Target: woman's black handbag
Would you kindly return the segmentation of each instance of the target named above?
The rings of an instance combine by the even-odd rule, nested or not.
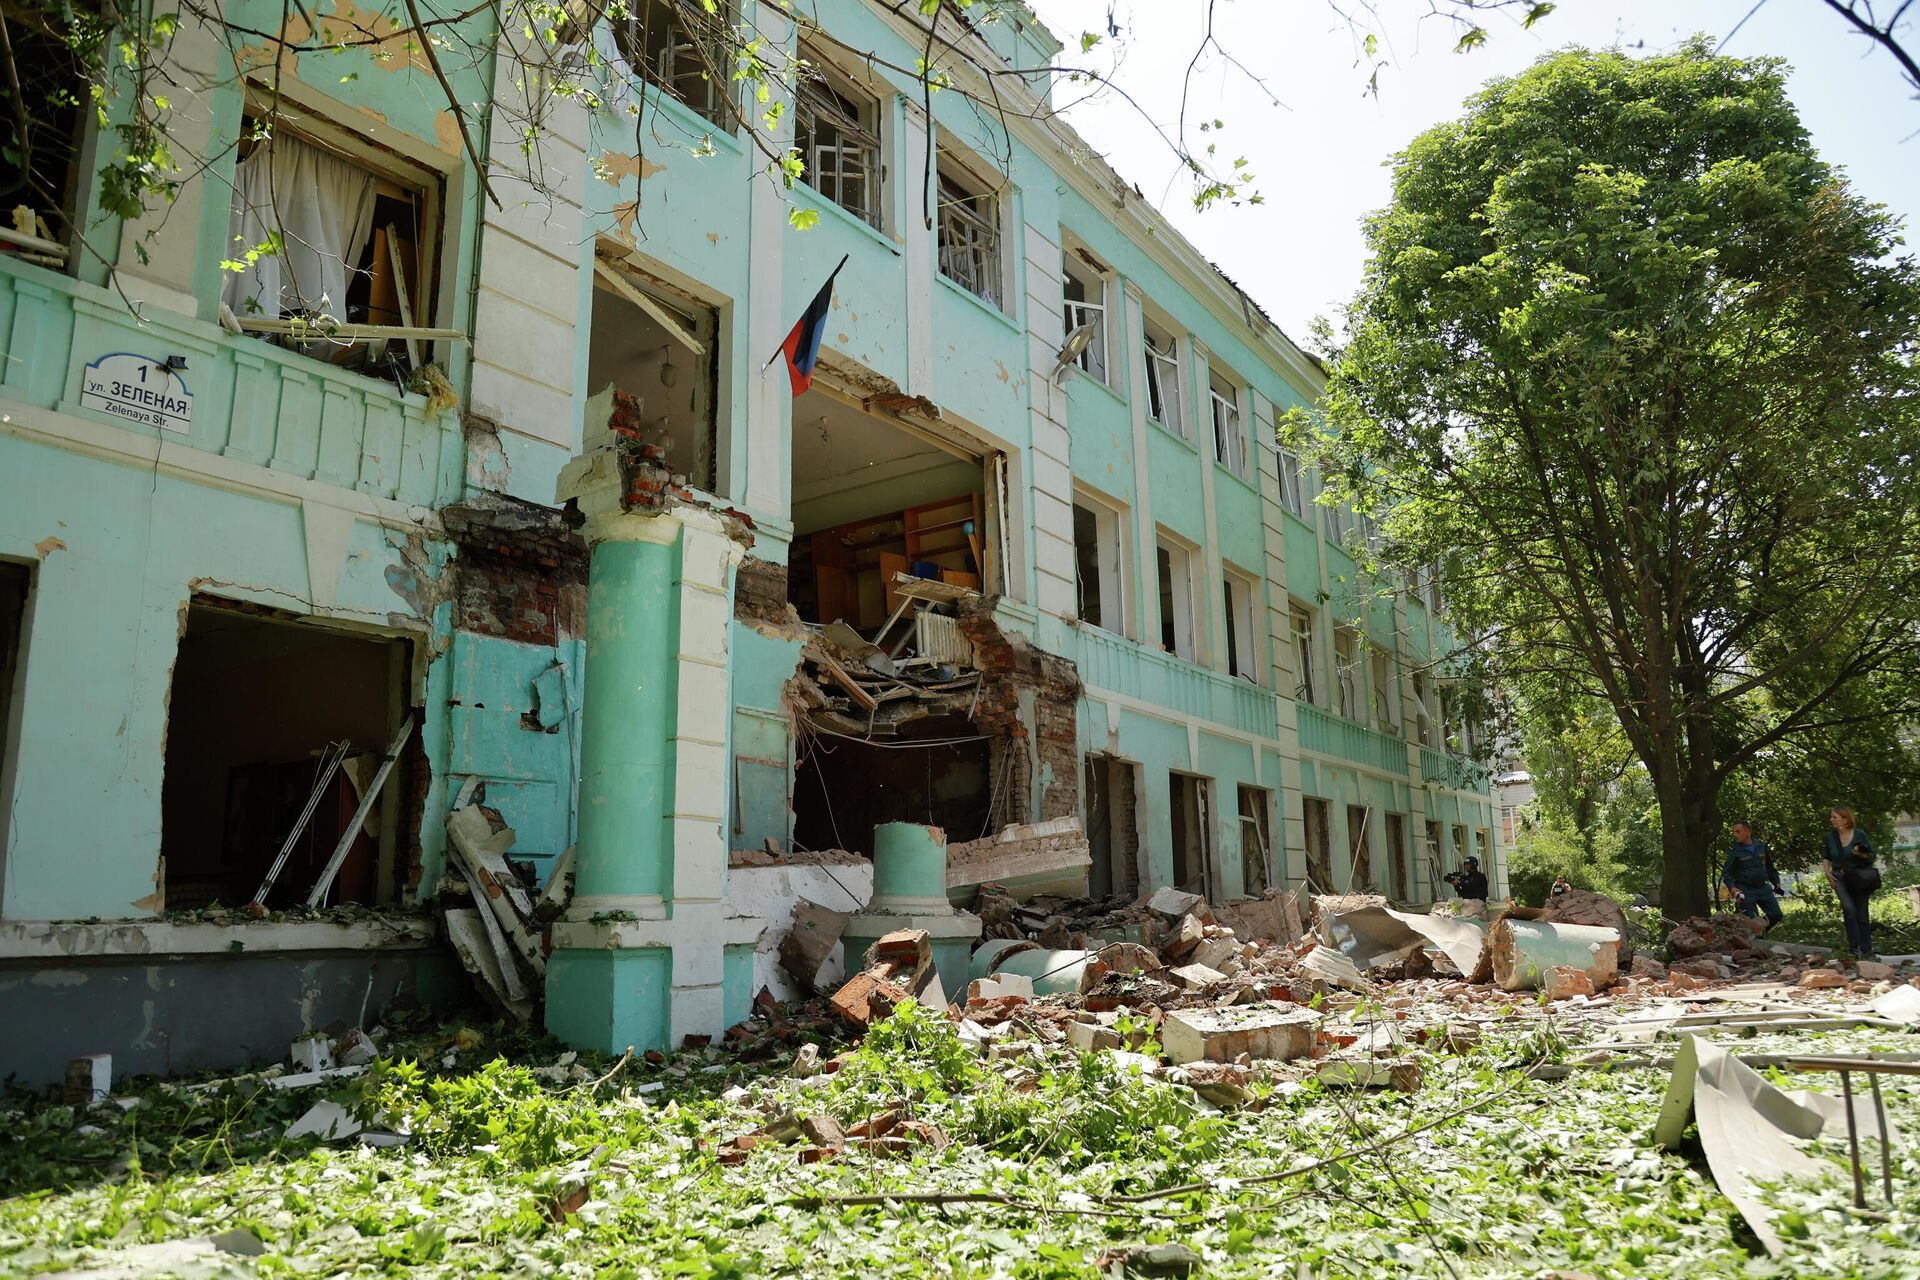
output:
[[[1858,894],[1872,894],[1881,887],[1882,879],[1881,871],[1876,865],[1869,863],[1860,863],[1847,868],[1844,878],[1849,891]]]

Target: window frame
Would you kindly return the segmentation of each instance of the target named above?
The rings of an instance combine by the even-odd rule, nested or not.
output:
[[[1429,704],[1430,690],[1425,673],[1416,671],[1411,674],[1412,688],[1415,704],[1415,740],[1421,747],[1431,747],[1433,735],[1431,708]]]
[[[1149,315],[1143,313],[1142,340],[1147,397],[1146,414],[1148,419],[1183,439],[1190,439],[1182,409],[1183,379],[1181,372],[1180,338],[1175,330],[1159,324]],[[1167,350],[1160,350],[1155,341],[1156,331],[1166,339]],[[1159,413],[1154,412],[1158,401]]]
[[[1074,361],[1083,374],[1105,385],[1111,385],[1111,364],[1108,347],[1110,333],[1108,296],[1111,288],[1111,272],[1082,250],[1063,242],[1063,304],[1062,308],[1063,340],[1071,335],[1083,323],[1093,325],[1094,337]],[[1077,286],[1084,292],[1090,289],[1098,295],[1097,300],[1074,299],[1066,294],[1071,286]]]
[[[1209,361],[1208,380],[1209,420],[1213,435],[1214,461],[1243,479],[1247,473],[1247,442],[1240,403],[1242,386],[1229,370]]]
[[[1319,684],[1316,678],[1317,666],[1314,657],[1317,635],[1315,614],[1313,609],[1289,600],[1289,628],[1294,648],[1293,653],[1296,665],[1294,694],[1296,701],[1302,700],[1302,692],[1308,705],[1320,706]]]
[[[812,191],[877,231],[885,231],[887,201],[883,198],[887,172],[884,133],[885,120],[880,98],[847,78],[803,44],[800,53],[804,65],[795,92],[795,145],[805,166],[800,180]],[[820,184],[828,171],[816,161],[823,148],[817,133],[822,116],[843,141],[837,150],[842,154],[857,149],[844,140],[858,144],[868,166],[864,182],[867,198],[863,206],[843,199],[847,177],[844,167],[833,170],[834,191]],[[867,121],[860,118],[863,111],[870,113]]]
[[[411,325],[385,326],[342,320],[341,325],[357,329],[434,328],[441,301],[443,258],[447,251],[448,173],[382,145],[348,118],[323,115],[321,110],[288,96],[277,99],[270,85],[250,76],[244,83],[241,130],[250,137],[260,120],[269,122],[269,139],[283,136],[362,170],[375,178],[375,202],[383,197],[378,185],[384,182],[411,195],[417,214],[414,242],[415,267],[406,283],[409,307],[415,314]],[[388,342],[399,342],[412,353],[417,343],[418,359],[410,359],[412,374],[430,363],[444,363],[443,338],[321,335],[317,328],[305,342],[283,329],[259,327],[263,317],[234,314],[242,332],[293,353],[339,367],[325,352],[344,346],[367,345],[383,349]],[[385,370],[341,368],[341,371],[391,385],[392,379]],[[229,194],[228,219],[241,190],[235,181]],[[370,231],[368,252],[372,252],[373,236],[384,229],[377,222]],[[358,269],[357,264],[347,264],[349,282]],[[230,256],[244,246],[227,245]]]
[[[653,64],[656,52],[644,46],[653,33],[651,27],[643,25],[643,13],[663,12],[679,41],[670,36],[663,52],[677,62],[681,47],[698,49],[694,37],[686,34],[682,19],[687,15],[673,0],[628,0],[629,15],[623,20],[607,19],[617,59],[631,77],[663,93],[705,121],[729,135],[736,131],[738,123],[733,108],[732,81],[718,68],[710,70],[704,58],[696,58],[697,67],[684,70],[671,63],[664,69]],[[733,21],[733,0],[718,0],[718,11],[701,19],[717,25]],[[634,64],[630,42],[637,35],[642,42],[640,65]],[[685,87],[697,82],[700,86],[698,102],[688,94]]]
[[[1265,646],[1257,620],[1260,611],[1256,609],[1257,582],[1253,575],[1222,565],[1222,594],[1225,613],[1227,660],[1226,673],[1261,688],[1262,651]]]
[[[1075,519],[1076,616],[1079,621],[1115,635],[1131,636],[1126,566],[1126,513],[1082,489],[1076,488],[1072,497]],[[1092,519],[1094,527],[1094,554],[1101,616],[1098,621],[1085,617],[1080,580],[1081,552],[1078,517],[1083,511]]]
[[[1002,226],[1005,186],[980,180],[974,167],[944,149],[936,157],[935,243],[937,268],[942,277],[995,308],[1005,311],[1005,237]],[[956,241],[955,234],[966,233]]]
[[[1281,501],[1283,508],[1300,519],[1306,519],[1304,479],[1299,456],[1288,449],[1277,449]]]
[[[707,439],[710,476],[699,477],[685,459],[668,457],[675,470],[685,474],[691,487],[718,497],[723,484],[724,456],[728,445],[722,430],[720,407],[724,388],[723,366],[728,354],[723,342],[724,326],[721,306],[677,287],[628,257],[623,246],[603,240],[596,248],[592,288],[642,312],[647,311],[602,275],[604,271],[618,277],[626,286],[648,299],[654,308],[678,322],[686,335],[705,349],[697,358],[683,343],[678,346],[698,367],[690,372],[689,390],[698,390],[701,407],[698,426]],[[593,333],[590,326],[586,335],[589,365],[591,369]],[[649,317],[664,327],[659,314]],[[586,424],[587,433],[595,431],[594,424]]]
[[[1156,534],[1156,579],[1157,597],[1162,603],[1160,648],[1171,656],[1199,665],[1201,635],[1195,606],[1197,577],[1193,570],[1194,550],[1162,530]],[[1169,564],[1164,587],[1160,573],[1160,560],[1164,556]],[[1164,639],[1171,624],[1174,646],[1169,650]],[[1164,604],[1170,600],[1175,607],[1171,619],[1167,616]]]
[[[1398,672],[1393,653],[1384,647],[1369,643],[1369,698],[1374,714],[1374,727],[1380,732],[1398,736],[1400,732],[1400,717],[1398,713]]]
[[[1333,686],[1337,693],[1335,710],[1345,719],[1364,725],[1365,703],[1358,678],[1359,653],[1363,640],[1356,628],[1343,625],[1336,627],[1334,633]]]

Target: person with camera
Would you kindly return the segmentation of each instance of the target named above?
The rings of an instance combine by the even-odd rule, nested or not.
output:
[[[1831,829],[1826,838],[1826,870],[1840,904],[1846,936],[1846,949],[1857,958],[1871,958],[1873,954],[1869,905],[1872,894],[1881,886],[1881,872],[1875,864],[1875,852],[1869,838],[1856,828],[1854,810],[1840,805],[1829,812]]]
[[[1777,896],[1783,889],[1768,846],[1755,838],[1750,822],[1742,820],[1732,823],[1734,842],[1728,849],[1722,879],[1733,893],[1740,913],[1750,918],[1763,913],[1767,922],[1764,932],[1781,923],[1782,913]]]
[[[1464,859],[1463,869],[1443,876],[1443,880],[1453,887],[1460,898],[1470,900],[1486,900],[1489,890],[1487,877],[1481,871],[1476,857],[1469,856]]]

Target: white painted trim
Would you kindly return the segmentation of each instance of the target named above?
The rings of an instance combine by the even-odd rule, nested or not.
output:
[[[438,924],[428,919],[398,917],[333,922],[328,920],[242,921],[226,924],[138,919],[72,921],[35,919],[0,920],[0,960],[47,960],[64,962],[91,959],[142,958],[157,959],[187,955],[249,955],[338,951],[415,950],[432,946],[439,938]]]
[[[383,527],[421,531],[436,539],[446,536],[436,513],[429,508],[411,505],[202,450],[170,438],[146,435],[127,429],[0,398],[0,433],[163,476],[206,485],[238,494],[295,505],[310,501],[344,510]]]

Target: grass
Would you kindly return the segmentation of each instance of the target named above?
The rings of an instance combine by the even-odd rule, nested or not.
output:
[[[566,1076],[599,1076],[610,1062],[542,1070],[558,1047],[522,1044],[511,1054],[439,1046],[413,1065],[386,1064],[348,1092],[355,1103],[413,1128],[411,1145],[381,1150],[282,1140],[284,1123],[312,1102],[242,1085],[198,1093],[154,1086],[131,1111],[24,1102],[0,1114],[0,1273],[25,1274],[87,1261],[87,1250],[248,1228],[268,1246],[265,1258],[227,1260],[236,1274],[463,1276],[515,1271],[584,1276],[1096,1277],[1114,1252],[1174,1240],[1202,1254],[1208,1277],[1537,1276],[1556,1269],[1595,1276],[1914,1276],[1920,1253],[1920,1163],[1900,1158],[1896,1210],[1883,1221],[1851,1215],[1842,1181],[1774,1193],[1791,1214],[1792,1255],[1757,1259],[1698,1158],[1649,1147],[1664,1071],[1583,1069],[1558,1082],[1529,1079],[1520,1065],[1570,1051],[1540,1019],[1520,1018],[1468,1054],[1421,1055],[1426,1085],[1417,1095],[1330,1093],[1313,1084],[1263,1085],[1264,1110],[1213,1112],[1184,1087],[1117,1069],[1106,1055],[986,1061],[959,1047],[946,1023],[911,1010],[880,1026],[841,1074],[805,1082],[701,1052],[624,1070],[596,1088]],[[723,1141],[758,1126],[767,1110],[831,1111],[844,1123],[902,1104],[953,1137],[946,1149],[800,1165],[792,1147],[760,1146],[733,1168],[716,1159]],[[838,1205],[821,1199],[903,1192],[993,1192],[1015,1203]],[[1802,1051],[1911,1045],[1907,1038],[1862,1031],[1791,1040]],[[1920,1091],[1902,1079],[1889,1092],[1897,1123],[1920,1133]],[[1256,1180],[1357,1151],[1281,1183]]]
[[[1770,940],[1832,947],[1839,951],[1846,949],[1839,904],[1830,886],[1815,878],[1798,886],[1792,896],[1782,898],[1783,921],[1767,934]],[[1883,954],[1908,954],[1920,952],[1920,921],[1909,898],[1900,889],[1888,888],[1872,896],[1870,912],[1874,924],[1876,949]]]

